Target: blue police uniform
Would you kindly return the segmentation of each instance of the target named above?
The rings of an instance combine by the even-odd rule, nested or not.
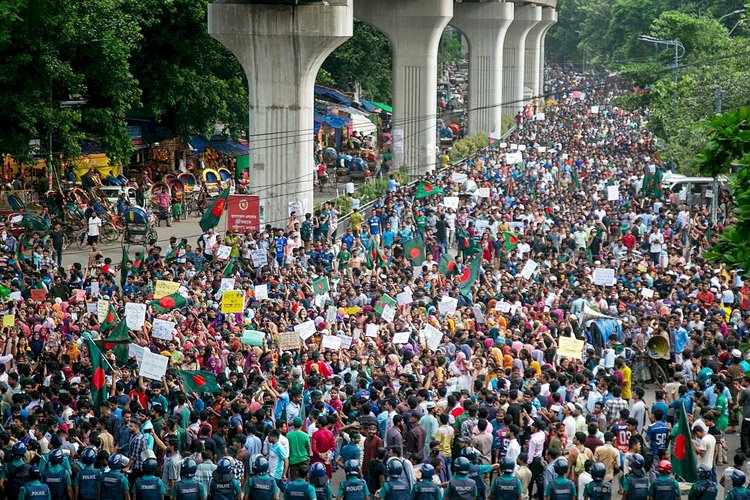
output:
[[[158,478],[152,475],[144,476],[137,479],[133,485],[133,489],[135,496],[135,500],[161,500],[166,493],[166,489],[162,481]]]
[[[129,484],[126,477],[119,471],[111,470],[102,474],[101,483],[101,500],[123,500],[129,488]]]
[[[79,500],[98,500],[100,491],[101,481],[101,471],[92,467],[90,464],[81,469],[76,476],[76,483],[79,493]]]

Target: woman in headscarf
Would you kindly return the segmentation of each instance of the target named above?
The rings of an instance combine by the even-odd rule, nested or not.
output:
[[[387,376],[391,379],[397,378],[401,373],[403,369],[399,362],[398,355],[392,353],[387,356],[387,361],[384,370]]]
[[[454,361],[449,364],[449,374],[456,379],[455,384],[459,391],[464,390],[472,391],[472,379],[466,361],[466,355],[463,350],[456,349],[456,356]]]

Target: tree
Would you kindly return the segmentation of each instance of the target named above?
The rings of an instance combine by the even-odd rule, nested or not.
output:
[[[443,31],[438,52],[438,72],[440,76],[446,68],[462,59],[462,34],[456,30],[450,28]]]

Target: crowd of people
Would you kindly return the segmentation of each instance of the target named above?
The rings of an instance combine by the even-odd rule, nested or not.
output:
[[[619,491],[630,500],[671,500],[685,493],[672,473],[675,426],[682,415],[689,419],[693,440],[677,454],[694,453],[698,465],[689,499],[715,499],[720,483],[731,498],[748,498],[744,468],[750,452],[750,381],[743,343],[750,328],[750,291],[737,273],[701,258],[726,219],[713,224],[706,208],[686,205],[657,184],[662,167],[642,112],[619,109],[612,100],[625,91],[617,80],[554,70],[549,83],[555,99],[524,118],[513,133],[464,163],[426,176],[418,185],[393,185],[368,215],[356,210],[348,225],[331,226],[332,206],[249,235],[206,231],[196,242],[173,240],[168,249],[152,246],[123,265],[101,258],[65,269],[51,258],[36,266],[5,231],[0,249],[2,334],[0,340],[2,487],[6,498],[149,499],[367,499],[607,499]],[[633,382],[636,360],[659,335],[667,342],[669,359],[660,364],[671,380],[651,393]],[[108,341],[131,303],[147,304],[144,327],[126,331],[126,340]],[[166,357],[169,365],[160,380],[141,375],[144,351]],[[222,312],[223,293],[242,290],[243,313]],[[593,323],[604,315],[618,324],[603,339]],[[179,292],[154,301],[154,294],[162,282],[177,283]],[[563,340],[582,340],[580,352],[557,353]],[[614,270],[613,282],[595,285],[596,269]],[[741,449],[729,450],[724,435],[741,431]],[[172,333],[155,335],[157,321],[174,323]],[[205,373],[198,384],[185,382],[186,371]],[[734,464],[718,479],[716,467],[730,457]],[[104,299],[110,310],[96,310]]]

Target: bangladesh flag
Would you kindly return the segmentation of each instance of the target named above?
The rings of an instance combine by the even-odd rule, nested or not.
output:
[[[133,275],[137,274],[143,270],[145,265],[143,257],[143,252],[138,252],[136,255],[136,259],[131,267],[130,271]]]
[[[396,300],[391,297],[387,294],[383,294],[374,307],[374,311],[381,316],[386,305],[392,307],[396,307]]]
[[[180,241],[180,243],[174,246],[168,253],[165,259],[168,263],[173,261],[177,259],[179,253],[184,247],[185,242],[184,241]]]
[[[128,361],[129,348],[128,346],[131,342],[129,335],[129,329],[127,326],[126,321],[124,318],[118,322],[108,337],[96,342],[96,345],[101,349],[105,351],[112,351],[116,356],[118,365],[125,365]]]
[[[423,239],[420,237],[416,237],[406,241],[402,245],[406,256],[411,262],[413,266],[420,266],[426,259],[426,257]]]
[[[419,199],[427,197],[432,195],[439,194],[445,194],[443,190],[435,186],[429,181],[420,181],[417,186],[416,194],[415,195],[415,199]]]
[[[316,295],[322,295],[326,293],[330,289],[329,282],[327,277],[322,277],[312,282],[313,290]]]
[[[226,188],[213,203],[209,206],[199,222],[200,227],[204,232],[217,226],[220,220],[228,201],[229,193],[229,188]]]
[[[447,253],[443,253],[440,257],[438,265],[438,271],[442,274],[446,276],[450,276],[458,274],[458,265],[454,258]]]
[[[126,247],[123,246],[122,253],[120,268],[120,277],[121,285],[125,284],[127,280],[128,272],[127,264],[129,260],[129,256]]]
[[[93,408],[98,416],[100,406],[107,400],[106,373],[107,362],[99,349],[87,334],[85,340],[89,353],[89,357],[92,365],[91,388],[93,403]]]
[[[192,393],[200,393],[205,392],[216,393],[220,393],[221,391],[216,379],[215,375],[207,371],[197,371],[181,370],[179,372],[185,392]]]
[[[186,299],[178,292],[162,297],[158,300],[152,301],[151,304],[158,312],[163,313],[173,309],[184,307],[186,304]]]
[[[233,269],[236,258],[232,257],[229,261],[225,267],[223,271],[223,275],[226,279],[232,276],[234,272]]]
[[[114,328],[119,319],[114,308],[110,302],[109,307],[106,315],[104,321],[100,325],[100,330],[99,328],[100,333],[108,331]]]
[[[681,408],[678,425],[673,428],[671,432],[672,440],[671,460],[675,477],[678,481],[695,482],[697,479],[697,464],[691,440],[690,427],[683,402]]]
[[[377,247],[372,241],[368,250],[366,253],[366,267],[372,270],[376,266],[385,268],[389,268],[389,264],[383,253]]]
[[[481,252],[481,248],[478,242],[477,242],[471,237],[469,233],[465,231],[461,231],[461,232],[458,236],[458,243],[459,247],[463,252],[466,257],[470,257],[477,254]]]
[[[510,250],[514,249],[519,245],[519,240],[518,236],[514,233],[505,231],[504,234],[505,249]]]
[[[459,289],[463,296],[470,293],[471,288],[478,278],[481,266],[481,257],[477,256],[461,271],[459,282]]]

